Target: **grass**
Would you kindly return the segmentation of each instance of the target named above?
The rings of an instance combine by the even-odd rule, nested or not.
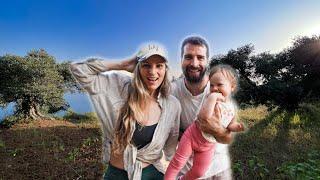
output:
[[[88,113],[80,115],[70,111],[60,120],[26,121],[22,123],[13,125],[10,129],[0,129],[0,179],[100,179],[105,168],[101,161],[101,135],[100,126],[95,113]],[[320,103],[306,103],[301,105],[299,109],[293,112],[289,112],[277,109],[270,111],[264,106],[250,107],[245,109],[239,110],[239,119],[247,124],[249,130],[236,136],[235,140],[230,149],[234,175],[236,179],[319,179],[320,169],[320,123],[319,119],[320,115]]]
[[[240,110],[239,114],[239,118],[243,121],[247,123],[250,130],[245,133],[239,134],[232,145],[230,150],[231,152],[235,179],[311,179],[318,179],[317,173],[310,177],[310,171],[316,172],[320,171],[320,165],[312,165],[312,169],[304,170],[298,171],[296,165],[300,163],[307,167],[311,164],[307,161],[312,160],[320,161],[320,156],[313,156],[317,159],[310,159],[310,154],[320,153],[320,134],[319,130],[320,124],[319,117],[320,109],[318,104],[302,104],[299,109],[294,112],[289,112],[281,110],[276,110],[268,112],[266,108],[262,106],[255,109],[250,109]]]

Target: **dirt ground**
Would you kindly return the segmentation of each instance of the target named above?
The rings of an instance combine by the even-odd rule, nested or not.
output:
[[[87,179],[101,179],[104,167],[101,161],[101,135],[99,126],[93,123],[74,123],[62,120],[42,120],[29,123],[18,124],[9,129],[0,129],[0,179]]]

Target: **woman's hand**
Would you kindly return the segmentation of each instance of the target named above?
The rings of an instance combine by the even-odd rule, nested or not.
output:
[[[132,73],[134,70],[138,62],[137,58],[138,57],[134,56],[130,58],[121,62],[121,69]]]

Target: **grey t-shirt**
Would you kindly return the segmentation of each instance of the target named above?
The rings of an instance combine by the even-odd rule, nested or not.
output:
[[[208,83],[203,93],[196,96],[193,96],[186,87],[184,81],[184,77],[182,77],[172,82],[172,93],[180,102],[182,109],[180,117],[180,130],[184,131],[195,119],[207,94],[209,94],[210,90],[210,84]],[[228,145],[224,144],[217,143],[215,153],[213,157],[212,162],[209,168],[205,174],[202,178],[207,178],[215,175],[221,172],[230,168],[231,166],[228,148]],[[192,166],[192,161],[190,158],[185,167],[181,171],[184,175]]]

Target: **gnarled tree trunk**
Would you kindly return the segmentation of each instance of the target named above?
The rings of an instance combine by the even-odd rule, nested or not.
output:
[[[47,116],[42,114],[40,110],[40,105],[37,104],[33,101],[29,99],[31,98],[25,98],[21,104],[20,109],[20,113],[22,113],[25,117],[26,118],[30,118],[34,120],[39,120],[46,119],[53,120],[54,118]]]

